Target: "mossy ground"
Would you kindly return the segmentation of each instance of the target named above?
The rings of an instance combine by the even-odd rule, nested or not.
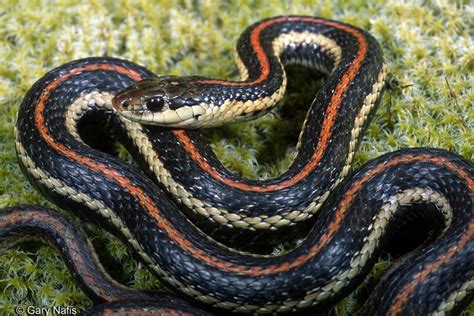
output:
[[[17,165],[13,144],[13,129],[16,113],[23,96],[35,81],[52,68],[74,59],[91,56],[115,56],[135,61],[158,73],[177,75],[197,74],[221,78],[237,78],[237,71],[233,61],[234,47],[239,34],[249,25],[265,17],[284,14],[299,14],[319,16],[345,21],[368,30],[380,41],[389,65],[389,85],[374,119],[357,154],[356,166],[385,153],[401,148],[423,146],[444,148],[459,153],[469,159],[474,159],[474,89],[474,44],[471,32],[474,27],[474,8],[465,1],[420,1],[416,2],[380,1],[288,1],[278,3],[237,1],[217,3],[213,1],[179,1],[176,5],[171,1],[25,1],[3,0],[0,7],[0,208],[23,203],[34,203],[51,206],[28,183]],[[227,166],[236,172],[251,178],[271,177],[284,171],[291,159],[299,126],[312,96],[305,80],[292,76],[288,95],[283,108],[257,121],[208,131],[216,153]],[[70,305],[82,309],[89,307],[91,303],[77,287],[58,254],[52,248],[44,247],[15,248],[0,257],[0,314],[12,314],[16,304],[41,306]],[[139,288],[158,288],[159,282],[133,260],[123,244],[90,224],[82,223],[106,257],[114,276],[124,283]],[[352,296],[339,304],[335,310],[338,315],[350,314],[358,303],[357,296]]]

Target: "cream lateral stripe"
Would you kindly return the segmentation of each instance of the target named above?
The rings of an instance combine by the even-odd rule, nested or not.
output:
[[[150,169],[157,178],[178,201],[196,213],[206,217],[212,221],[220,223],[229,227],[243,228],[253,230],[273,227],[273,229],[290,224],[290,220],[278,215],[269,218],[268,223],[264,217],[248,217],[229,212],[223,209],[218,209],[207,203],[196,198],[180,184],[175,181],[160,160],[147,136],[143,133],[141,125],[126,119],[120,117],[123,124],[137,148],[148,163]],[[113,94],[95,91],[81,96],[71,105],[66,114],[67,128],[74,137],[79,137],[77,130],[77,123],[82,114],[90,108],[100,106],[108,109],[112,109],[111,101]],[[296,217],[294,212],[288,215],[291,219]]]
[[[151,170],[157,178],[177,200],[194,212],[206,217],[210,220],[231,227],[254,230],[270,229],[274,230],[287,225],[292,225],[296,222],[306,220],[318,211],[336,185],[340,183],[349,172],[360,131],[370,111],[374,106],[382,88],[386,75],[386,66],[384,65],[377,81],[374,85],[371,93],[364,99],[364,105],[358,114],[351,134],[350,149],[340,176],[329,190],[316,198],[306,207],[294,210],[282,211],[280,215],[270,216],[250,217],[230,212],[224,209],[216,208],[207,202],[197,199],[181,185],[176,182],[165,168],[153,150],[150,142],[143,132],[139,124],[122,119],[123,124],[131,134],[135,144],[147,161]],[[276,55],[280,55],[283,48],[289,45],[317,45],[332,55],[336,64],[340,61],[342,55],[341,48],[332,40],[324,36],[305,32],[301,33],[291,32],[280,36],[273,41],[273,48]],[[81,141],[76,128],[76,124],[82,113],[92,106],[100,106],[112,109],[110,100],[112,95],[105,93],[93,92],[79,98],[69,109],[67,115],[67,124],[69,131],[77,140]],[[233,103],[229,100],[220,107],[205,104],[201,105],[205,113],[215,118],[231,111],[232,115],[227,115],[227,120],[237,113],[242,113],[244,108],[262,109],[272,103],[276,103],[283,96],[286,85],[286,76],[284,76],[284,82],[279,90],[267,100],[256,102],[249,101]],[[241,74],[245,75],[244,66],[237,54],[237,65]],[[297,147],[297,150],[301,145],[301,132]],[[201,122],[199,126],[205,126],[206,122]]]
[[[342,48],[333,40],[320,34],[316,34],[309,32],[289,32],[281,35],[273,40],[272,45],[274,55],[279,57],[286,47],[311,45],[319,47],[323,51],[331,55],[334,60],[334,67],[339,64],[342,54]],[[242,82],[248,80],[249,75],[247,67],[243,63],[238,53],[236,53],[235,58]],[[307,66],[316,66],[311,63],[304,63],[304,60],[295,60],[295,63],[302,63]]]
[[[78,122],[85,112],[93,107],[97,107],[98,108],[102,107],[108,109],[112,109],[111,103],[110,94],[94,92],[90,93],[81,95],[68,109],[66,115],[65,114],[66,127],[68,131],[74,138],[76,140],[82,143],[83,142],[78,133],[77,126]]]
[[[235,56],[235,62],[237,66],[240,76],[241,80],[244,81],[248,80],[249,75],[247,67],[246,68],[242,61],[239,54],[236,51]]]
[[[353,151],[349,153],[341,175],[330,190],[318,197],[306,207],[291,211],[281,211],[281,215],[277,215],[267,218],[263,216],[257,217],[250,217],[229,212],[228,210],[216,208],[206,202],[197,199],[181,185],[174,181],[171,175],[165,168],[153,150],[151,144],[142,131],[139,124],[121,119],[128,131],[134,132],[134,141],[149,164],[151,170],[157,178],[175,197],[180,203],[184,204],[194,212],[206,217],[210,220],[231,227],[254,230],[270,229],[275,230],[282,226],[293,225],[297,222],[305,220],[318,211],[328,196],[330,191],[348,174],[353,157]],[[291,32],[280,36],[273,41],[274,54],[279,55],[287,45],[317,45],[332,55],[336,65],[340,60],[342,55],[341,48],[332,40],[324,36],[305,32],[301,33]],[[271,97],[256,101],[237,102],[227,101],[220,107],[202,104],[203,110],[212,119],[220,117],[225,121],[246,110],[242,109],[258,110],[276,103],[283,96],[286,85],[286,75],[284,75],[282,87],[274,93]],[[73,136],[80,140],[73,122],[77,122],[83,112],[93,105],[106,107],[111,110],[110,101],[111,95],[96,92],[84,96],[77,100],[67,113],[67,126]],[[352,133],[351,146],[355,148],[360,130],[371,108],[373,107],[382,87],[386,72],[382,71],[383,75],[373,87],[373,93],[368,95],[355,123],[360,123],[361,126],[355,126]],[[237,64],[239,71],[245,75],[244,66],[237,54]],[[301,134],[296,148],[301,146]],[[206,126],[204,120],[198,126]],[[221,117],[225,111],[224,117]]]
[[[157,178],[178,201],[199,214],[208,217],[210,220],[223,223],[232,219],[238,221],[241,217],[235,214],[228,219],[223,214],[227,211],[215,208],[195,198],[181,185],[176,183],[155,152],[151,143],[147,136],[143,133],[141,125],[126,119],[120,117],[122,123],[136,146],[149,165],[150,169]],[[78,98],[69,108],[66,114],[67,129],[76,140],[80,140],[77,130],[77,123],[83,113],[92,107],[103,107],[107,109],[113,109],[111,102],[113,95],[103,92],[93,91]],[[101,100],[99,103],[95,100]]]
[[[103,107],[107,109],[113,109],[110,101],[113,96],[107,93],[91,92],[92,93],[85,94],[78,98],[69,108],[66,115],[74,115],[74,117],[66,117],[68,132],[69,130],[74,137],[80,137],[77,131],[77,125],[78,121],[82,115],[80,113],[84,114],[85,112],[93,107]],[[152,146],[145,134],[141,133],[139,137],[132,137],[135,144],[141,149],[145,148],[145,152],[139,152],[148,160],[148,152],[156,157],[156,153],[152,150]],[[137,128],[141,131],[141,125],[122,118],[122,123],[123,123],[128,132]],[[189,204],[193,199],[193,205],[200,205],[199,200],[193,198],[191,198],[191,199],[181,199],[180,202]],[[243,251],[239,251],[232,249],[233,252],[257,257],[266,257],[263,255],[258,255]],[[176,184],[177,188],[176,193],[185,194],[188,192],[181,186]],[[165,175],[168,171],[163,168],[163,170],[160,174]],[[173,179],[169,175],[170,182],[174,183]],[[190,222],[198,231],[200,229]],[[150,168],[151,171],[157,174],[154,170]],[[130,133],[131,135],[135,135],[134,133]],[[96,103],[97,100],[102,100],[100,101]]]
[[[373,86],[372,91],[365,99],[364,103],[355,120],[354,127],[351,133],[350,150],[346,159],[345,165],[340,175],[331,188],[321,195],[317,197],[306,207],[294,210],[282,211],[279,215],[250,217],[230,212],[224,209],[214,207],[207,202],[197,199],[183,186],[174,180],[172,176],[160,160],[147,136],[143,132],[140,124],[120,117],[123,124],[130,136],[149,166],[150,170],[175,198],[178,202],[184,204],[187,208],[211,221],[216,222],[231,228],[255,230],[262,230],[266,229],[275,230],[286,225],[293,225],[297,222],[306,220],[318,211],[336,185],[340,183],[349,172],[361,129],[370,111],[373,107],[383,87],[386,76],[386,65],[384,64],[376,82]],[[66,115],[67,128],[72,135],[81,141],[77,131],[77,122],[86,110],[92,107],[103,107],[109,109],[113,109],[111,102],[113,95],[109,93],[94,91],[79,97],[69,108]],[[299,141],[297,146],[301,146]]]
[[[211,126],[216,122],[235,122],[247,120],[249,117],[245,114],[272,107],[283,97],[286,89],[287,78],[285,72],[283,72],[283,81],[281,86],[272,96],[257,100],[250,100],[242,102],[231,100],[224,102],[216,111],[215,106],[203,104],[200,105],[205,109],[205,116],[198,117],[203,121],[196,124],[196,127]],[[280,36],[272,42],[273,51],[276,56],[280,56],[284,48],[293,45],[297,46],[304,45],[313,45],[321,47],[322,51],[327,51],[335,60],[335,64],[339,63],[341,56],[341,48],[332,40],[326,37],[306,32],[299,33],[295,32],[291,32]],[[240,56],[236,53],[236,64],[241,76],[242,81],[248,80],[248,70],[241,60]],[[177,124],[177,126],[183,125],[184,126],[189,124],[189,120],[182,123],[184,124]],[[211,124],[206,122],[212,120]]]
[[[474,279],[470,279],[449,295],[447,299],[441,303],[436,311],[431,315],[436,316],[443,316],[451,312],[458,302],[462,300],[470,293],[474,291]]]
[[[196,125],[196,127],[208,127],[227,122],[237,122],[249,119],[246,115],[254,112],[273,107],[284,95],[286,88],[286,76],[284,76],[282,84],[279,89],[275,91],[272,95],[261,99],[244,101],[227,100],[221,105],[217,107],[219,112],[216,112],[212,109],[217,106],[210,106],[205,110],[205,114],[200,116]],[[187,125],[184,123],[182,124],[177,124],[177,126],[182,126]]]
[[[15,127],[15,146],[19,157],[22,163],[26,167],[28,173],[49,189],[76,202],[85,204],[90,209],[100,215],[119,230],[133,248],[147,264],[147,266],[164,280],[187,295],[194,296],[203,301],[206,299],[211,300],[216,300],[212,296],[203,294],[192,288],[184,285],[173,277],[165,272],[143,249],[140,244],[123,222],[111,209],[106,207],[102,202],[94,199],[83,193],[78,191],[73,188],[66,185],[59,180],[54,178],[45,171],[37,167],[32,159],[28,155],[19,140],[17,131]],[[128,288],[113,279],[109,275],[100,264],[97,260],[98,265],[110,283],[117,287]]]
[[[371,111],[375,105],[380,95],[385,84],[385,80],[387,76],[387,66],[385,62],[382,66],[381,72],[379,74],[376,83],[372,87],[372,92],[368,94],[364,100],[363,106],[357,115],[354,122],[353,127],[351,131],[351,139],[349,144],[349,148],[345,164],[341,173],[341,174],[336,182],[338,184],[349,174],[355,152],[359,139],[360,133]]]
[[[361,271],[375,250],[379,243],[380,238],[384,233],[389,222],[400,206],[421,202],[429,202],[438,206],[445,220],[446,229],[450,225],[452,217],[452,209],[447,199],[438,192],[419,188],[413,188],[404,191],[388,198],[388,202],[383,205],[380,211],[375,217],[373,222],[368,228],[369,234],[364,238],[365,243],[359,252],[351,259],[350,264],[351,268],[345,271],[342,271],[325,286],[309,291],[305,299],[297,304],[300,307],[309,306],[308,300],[323,301],[339,292],[345,286]]]
[[[348,173],[352,164],[353,157],[359,140],[358,137],[363,126],[370,112],[375,105],[377,100],[378,99],[385,84],[385,80],[387,76],[387,66],[385,62],[382,66],[381,72],[379,74],[376,83],[372,87],[372,92],[365,97],[363,104],[363,106],[357,115],[351,133],[351,139],[349,145],[349,149],[345,164],[343,171],[336,182],[339,183]],[[299,151],[301,147],[301,143],[303,134],[303,130],[299,135],[297,144],[295,152]],[[309,113],[307,113],[303,126],[307,124]],[[290,167],[292,165],[296,156],[295,156],[290,164]]]
[[[320,196],[315,198],[308,206],[306,206],[296,218],[300,218],[302,220],[309,218],[320,209],[330,194],[343,180],[349,174],[357,145],[359,141],[360,132],[367,119],[369,114],[375,105],[380,95],[384,85],[387,74],[387,68],[385,62],[378,76],[376,83],[372,87],[372,92],[366,96],[362,107],[355,118],[353,128],[351,131],[351,139],[349,143],[349,149],[343,169],[337,179],[327,191]],[[301,132],[298,139],[297,150],[301,147],[301,140],[303,132]],[[307,116],[305,120],[304,125],[306,124]]]
[[[295,47],[300,46],[311,45],[319,47],[323,51],[327,53],[333,57],[334,61],[334,68],[338,65],[341,59],[342,55],[342,50],[340,46],[333,40],[321,34],[316,34],[309,32],[289,32],[281,35],[273,40],[272,44],[274,55],[280,56],[283,51],[286,47],[295,46]]]
[[[332,187],[305,207],[291,211],[282,211],[281,214],[268,217],[249,217],[230,212],[224,209],[216,208],[206,202],[196,198],[180,184],[175,181],[160,160],[147,136],[143,133],[141,125],[126,119],[121,118],[122,122],[142,155],[157,178],[178,201],[194,212],[203,216],[214,222],[218,222],[231,228],[235,228],[255,230],[269,229],[274,230],[287,225],[292,225],[296,222],[306,220],[319,210],[333,189],[346,177],[350,169],[361,129],[380,94],[386,77],[386,65],[384,64],[378,78],[377,82],[373,85],[372,92],[365,98],[363,106],[356,117],[350,140],[349,151],[345,164],[341,174]],[[84,95],[77,99],[68,110],[66,119],[68,129],[73,136],[80,140],[77,130],[77,121],[85,111],[91,107],[96,106],[112,109],[111,102],[113,95],[96,91]],[[299,141],[297,146],[301,146]]]
[[[360,132],[371,110],[375,105],[383,87],[387,72],[385,63],[372,89],[372,93],[368,94],[364,100],[364,104],[356,117],[352,131],[348,154],[341,174],[331,187],[324,193],[316,198],[306,207],[295,210],[281,211],[281,214],[267,218],[262,216],[258,217],[249,217],[230,212],[224,209],[216,208],[206,202],[196,198],[180,184],[175,181],[166,169],[152,148],[152,144],[143,132],[140,124],[121,118],[122,122],[131,135],[135,144],[145,158],[156,177],[178,201],[194,212],[206,217],[211,221],[220,223],[229,227],[254,230],[270,229],[274,230],[287,225],[292,225],[296,222],[306,220],[319,210],[333,189],[346,177],[350,169],[359,138]],[[108,93],[101,93],[96,91],[82,96],[74,102],[68,110],[66,117],[66,122],[69,132],[78,140],[82,142],[77,132],[77,121],[88,108],[96,106],[112,109],[111,103],[112,95]],[[275,42],[276,50],[286,39],[284,35]],[[300,149],[302,132],[300,134],[296,150]],[[337,48],[333,48],[338,59]]]
[[[380,211],[374,218],[373,223],[369,226],[368,235],[364,238],[365,242],[361,250],[354,255],[350,262],[351,268],[341,272],[329,281],[327,285],[310,290],[302,301],[285,301],[281,303],[284,305],[271,304],[250,310],[254,312],[283,312],[292,310],[295,307],[301,307],[310,306],[320,301],[323,301],[336,294],[354,278],[363,268],[366,264],[368,259],[373,253],[378,245],[381,236],[386,229],[389,222],[400,206],[421,202],[429,202],[437,205],[445,218],[446,228],[450,225],[452,217],[452,209],[447,199],[438,192],[433,191],[420,188],[413,188],[389,197],[387,202],[381,207]],[[248,309],[252,306],[246,306]]]
[[[120,218],[115,215],[113,211],[105,206],[102,202],[92,199],[87,195],[78,191],[64,184],[59,180],[51,176],[45,171],[37,167],[34,162],[28,155],[19,140],[18,132],[15,127],[15,146],[19,157],[27,172],[41,183],[53,191],[74,201],[85,204],[92,210],[96,212],[102,216],[119,230],[126,238],[128,242],[147,264],[147,266],[164,280],[185,294],[194,298],[204,303],[231,310],[251,312],[260,310],[265,312],[266,308],[252,305],[220,301],[208,294],[203,294],[191,286],[186,286],[160,268],[148,254],[144,252],[138,241],[134,238],[129,230],[124,224]],[[125,287],[110,277],[108,273],[101,266],[101,270],[110,283],[119,287]],[[99,262],[96,263],[100,266]]]
[[[107,221],[120,230],[124,237],[129,241],[134,240],[134,238],[129,230],[123,223],[120,218],[117,217],[112,210],[108,208],[100,201],[96,200],[81,192],[79,192],[75,189],[66,185],[58,179],[54,178],[45,171],[37,167],[32,159],[27,155],[26,151],[20,142],[16,140],[15,146],[21,161],[26,168],[28,173],[49,189],[76,202],[85,204],[90,209],[95,211],[107,220]],[[135,250],[143,252],[140,248]],[[136,242],[131,244],[135,246]]]
[[[279,89],[274,92],[270,97],[254,100],[249,100],[244,102],[232,100],[228,100],[219,106],[210,105],[205,103],[201,104],[204,114],[199,117],[193,127],[207,127],[227,122],[236,122],[248,120],[246,114],[272,107],[282,98],[286,90],[287,77],[283,70],[283,82]],[[334,59],[336,66],[339,62],[342,55],[342,50],[333,40],[319,34],[315,34],[308,32],[291,32],[282,35],[273,40],[272,45],[274,53],[277,57],[280,56],[284,48],[293,45],[297,46],[304,45],[314,45],[319,47],[324,51],[329,53]],[[242,79],[244,81],[248,79],[248,70],[241,60],[240,56],[236,53],[236,63]],[[187,126],[193,118],[188,120],[184,120],[182,124],[177,123],[176,126]],[[151,116],[157,117],[156,112]],[[162,119],[158,118],[159,122]]]
[[[36,167],[33,161],[27,154],[19,140],[17,131],[15,129],[16,148],[21,161],[32,176],[49,188],[62,195],[87,205],[90,209],[94,210],[103,216],[118,228],[132,246],[155,273],[187,295],[191,296],[198,300],[218,307],[225,308],[235,311],[256,312],[266,313],[287,311],[291,310],[296,306],[300,307],[312,305],[338,293],[363,267],[377,246],[379,240],[390,220],[400,206],[422,201],[434,203],[439,207],[446,221],[446,227],[451,222],[452,210],[446,198],[437,192],[419,188],[409,189],[389,198],[375,218],[373,223],[369,227],[369,235],[364,238],[365,242],[361,250],[351,260],[351,268],[338,274],[327,285],[310,290],[302,301],[286,301],[279,303],[270,302],[262,306],[257,306],[244,303],[240,303],[219,301],[212,296],[202,294],[191,286],[185,286],[159,267],[150,256],[145,253],[140,245],[121,220],[101,202],[93,199],[87,195],[65,185],[57,179],[53,178],[44,171]]]
[[[177,127],[210,127],[223,124],[230,122],[236,122],[248,120],[254,112],[274,107],[283,96],[285,92],[287,80],[285,72],[283,70],[283,80],[281,86],[270,96],[254,100],[240,101],[230,99],[219,105],[212,103],[203,103],[193,106],[184,106],[174,110],[165,105],[163,112],[150,112],[140,113],[140,118],[136,117],[134,111],[121,111],[122,115],[131,120],[139,120]],[[274,55],[278,58],[285,47],[311,45],[319,47],[321,50],[329,54],[334,60],[335,67],[340,62],[342,54],[342,48],[333,40],[320,34],[315,34],[308,32],[291,32],[283,34],[273,40],[272,45]],[[236,53],[236,62],[242,81],[248,80],[249,73],[247,68],[243,63],[239,55]],[[296,63],[310,64],[310,62],[306,63],[302,60],[295,60]],[[320,69],[319,65],[313,65],[317,68]]]

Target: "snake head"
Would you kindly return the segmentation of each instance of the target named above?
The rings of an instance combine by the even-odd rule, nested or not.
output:
[[[113,107],[124,117],[144,124],[165,126],[172,127],[183,127],[191,128],[196,127],[198,120],[206,112],[206,107],[202,99],[205,92],[203,85],[198,84],[200,77],[178,77],[169,76],[165,77],[150,78],[139,81],[116,94],[112,101]]]

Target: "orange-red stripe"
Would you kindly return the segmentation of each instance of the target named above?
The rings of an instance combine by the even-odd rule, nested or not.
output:
[[[187,252],[210,266],[237,273],[257,276],[282,272],[300,266],[316,255],[333,237],[340,227],[353,198],[363,184],[367,182],[372,176],[390,166],[399,163],[415,161],[430,161],[443,164],[451,168],[457,173],[462,175],[463,170],[458,170],[445,159],[427,156],[405,156],[380,165],[372,169],[361,179],[357,181],[351,189],[345,194],[340,207],[336,212],[334,221],[329,225],[328,230],[322,237],[318,243],[312,247],[310,251],[291,262],[280,265],[262,266],[249,268],[249,267],[227,262],[211,256],[202,250],[197,248],[177,230],[173,226],[167,219],[163,217],[151,198],[144,193],[143,189],[131,183],[130,179],[121,175],[119,171],[110,168],[104,164],[98,163],[87,157],[82,157],[62,144],[55,142],[44,123],[43,113],[47,99],[54,88],[60,83],[68,79],[74,74],[80,73],[82,69],[78,68],[49,83],[41,95],[35,110],[35,121],[40,134],[51,147],[67,157],[87,166],[93,170],[101,173],[108,178],[115,181],[137,199],[155,221],[156,225],[160,227],[173,242]],[[114,67],[114,71],[133,76],[139,75],[121,67]],[[472,179],[465,173],[463,177],[468,179],[472,185]],[[95,66],[89,66],[88,70],[93,71]],[[100,65],[96,69],[103,69]],[[470,189],[474,191],[471,185]]]
[[[84,262],[84,258],[78,254],[82,253],[77,247],[76,242],[71,242],[71,238],[63,238],[63,241],[67,244],[68,252],[75,255],[73,260],[71,261],[77,271],[82,271],[81,276],[84,280],[84,283],[88,285],[89,288],[94,289],[96,294],[107,301],[113,301],[126,299],[128,297],[115,296],[100,290],[103,288],[97,283],[97,279],[93,277],[96,274],[89,271],[90,266]],[[13,212],[5,216],[3,216],[0,222],[0,228],[8,225],[15,226],[22,222],[34,220],[48,224],[58,233],[62,235],[67,229],[66,225],[59,219],[39,210],[23,210],[21,211]]]
[[[346,192],[341,202],[340,207],[336,210],[334,219],[318,243],[311,248],[307,253],[290,262],[280,265],[249,267],[224,261],[211,256],[202,250],[195,248],[191,242],[177,230],[173,226],[167,219],[163,217],[151,198],[145,194],[142,188],[135,185],[127,178],[121,175],[119,171],[111,168],[104,164],[98,163],[87,157],[82,157],[62,144],[56,142],[49,134],[43,114],[49,94],[60,84],[75,74],[85,71],[93,71],[98,69],[115,71],[129,76],[135,80],[141,79],[139,74],[124,67],[101,64],[77,68],[49,83],[42,93],[35,109],[35,122],[40,134],[51,147],[67,157],[74,160],[83,165],[87,166],[92,170],[102,173],[106,177],[115,181],[137,199],[156,223],[176,245],[180,247],[186,252],[210,266],[237,273],[257,276],[282,272],[300,266],[316,255],[333,237],[339,229],[353,198],[364,184],[374,175],[397,163],[406,163],[414,161],[420,161],[431,162],[444,165],[457,174],[467,182],[472,193],[472,197],[474,201],[474,186],[473,181],[465,171],[456,168],[456,166],[443,157],[434,157],[429,155],[400,157],[375,167],[362,178],[355,182],[351,189]]]
[[[309,17],[282,17],[268,20],[257,25],[252,31],[250,37],[251,46],[260,64],[261,71],[258,78],[250,82],[235,82],[223,80],[216,80],[212,79],[208,80],[200,80],[199,83],[214,84],[229,86],[251,86],[262,82],[267,79],[270,73],[270,67],[267,56],[261,44],[260,37],[262,31],[273,24],[290,21],[300,21],[316,23],[331,26],[351,32],[354,29],[348,26],[332,21]]]
[[[262,71],[259,78],[251,82],[230,82],[219,80],[214,80],[202,81],[206,83],[234,86],[254,85],[263,81],[268,77],[270,70],[268,59],[261,45],[260,39],[260,35],[263,29],[273,24],[285,21],[304,21],[318,23],[334,27],[345,31],[353,35],[359,41],[359,49],[357,55],[337,85],[332,95],[323,120],[321,134],[318,143],[309,163],[293,177],[278,184],[268,185],[250,185],[233,180],[225,177],[215,169],[211,167],[191,141],[184,130],[177,130],[173,132],[194,161],[206,172],[215,179],[232,187],[247,191],[262,192],[266,192],[280,190],[296,184],[308,176],[309,173],[315,168],[322,158],[328,146],[328,142],[332,135],[332,130],[335,123],[336,116],[344,94],[360,69],[362,63],[365,58],[367,51],[367,42],[365,36],[355,28],[332,21],[312,18],[308,17],[304,18],[294,17],[283,17],[278,19],[269,20],[258,25],[251,33],[251,45],[259,60]]]
[[[417,287],[419,283],[423,282],[429,275],[431,273],[437,270],[441,266],[449,262],[449,261],[455,254],[460,252],[472,239],[474,235],[474,222],[472,219],[469,223],[467,232],[464,233],[456,244],[452,245],[449,249],[434,261],[428,264],[424,267],[422,271],[418,272],[408,284],[404,287],[403,291],[398,294],[395,298],[395,303],[391,307],[389,311],[389,315],[393,316],[398,315],[402,312],[403,307],[409,300],[409,295],[414,292]]]

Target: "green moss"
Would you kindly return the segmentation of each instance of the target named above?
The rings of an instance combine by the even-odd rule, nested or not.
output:
[[[160,74],[186,75],[193,74],[236,79],[238,75],[233,59],[235,43],[240,33],[249,25],[265,17],[282,14],[306,14],[341,20],[367,29],[380,41],[389,64],[391,88],[385,95],[357,155],[356,166],[384,153],[405,147],[424,146],[445,148],[459,153],[469,159],[474,159],[474,117],[472,79],[474,64],[473,41],[469,33],[473,25],[472,13],[463,1],[452,4],[446,1],[426,2],[422,5],[393,1],[319,1],[284,1],[270,5],[264,1],[256,1],[249,5],[247,1],[217,2],[211,1],[137,1],[64,1],[60,2],[3,0],[0,4],[0,200],[0,207],[26,203],[33,203],[51,206],[30,186],[18,167],[13,146],[13,129],[16,112],[23,96],[33,83],[50,69],[73,59],[91,56],[114,56],[132,60]],[[284,107],[254,122],[206,131],[217,155],[231,170],[250,178],[268,178],[283,172],[291,160],[294,144],[308,104],[313,96],[304,92],[317,88],[318,83],[310,83],[292,76],[290,80],[290,95],[286,97]],[[0,310],[12,313],[16,304],[41,306],[72,305],[82,310],[91,304],[77,287],[58,254],[49,247],[26,249],[22,246],[0,256]],[[83,223],[109,269],[121,282],[143,289],[160,287],[158,281],[134,261],[125,246],[105,232]],[[335,307],[339,315],[349,315],[360,302],[360,295],[355,293]]]

